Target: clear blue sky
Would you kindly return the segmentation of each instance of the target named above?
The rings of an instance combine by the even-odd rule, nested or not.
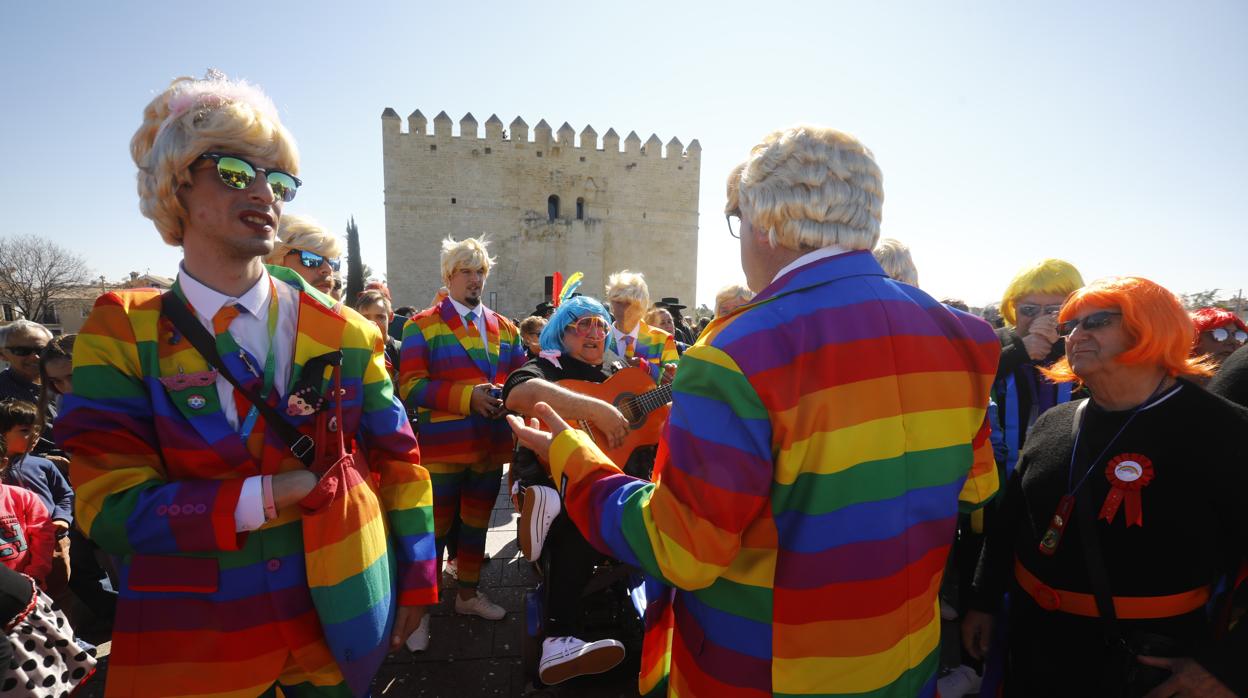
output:
[[[264,3],[12,2],[0,8],[0,134],[8,167],[0,169],[0,235],[35,233],[83,253],[94,271],[115,279],[132,270],[172,274],[179,256],[138,212],[128,144],[146,102],[172,78],[215,67],[264,86],[302,147],[304,189],[286,211],[310,214],[337,230],[354,214],[362,232],[365,262],[385,270],[380,115],[385,106],[407,113],[489,116],[583,126],[702,142],[703,150],[698,300],[708,303],[717,287],[740,278],[737,249],[722,224],[723,177],[767,131],[800,122],[820,123],[854,133],[873,149],[885,175],[884,233],[911,245],[924,289],[979,304],[996,299],[1017,268],[1049,255],[1071,260],[1089,279],[1112,274],[1145,275],[1178,292],[1248,287],[1248,93],[1248,2],[855,3],[409,3]]]

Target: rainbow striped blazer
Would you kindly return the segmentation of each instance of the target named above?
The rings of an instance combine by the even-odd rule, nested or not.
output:
[[[677,588],[664,618],[649,627],[642,659],[641,690],[677,696],[845,695],[907,696],[934,695],[940,625],[937,594],[959,507],[980,507],[998,488],[985,415],[1000,346],[987,323],[938,303],[916,288],[890,280],[867,251],[815,260],[778,278],[751,303],[715,321],[681,360],[670,417],[660,444],[654,484],[625,476],[575,429],[555,438],[550,459],[555,482],[568,477],[565,507],[590,543]]]
[[[492,461],[500,465],[510,459],[513,437],[504,419],[490,420],[471,413],[470,403],[473,386],[483,383],[503,384],[508,374],[528,361],[518,328],[510,320],[487,308],[485,313],[488,345],[483,349],[470,349],[479,334],[465,326],[450,299],[446,298],[440,303],[413,316],[404,326],[398,379],[399,395],[408,407],[417,411],[420,446],[426,463],[476,463]]]
[[[214,386],[181,386],[160,378],[207,371],[207,361],[162,317],[160,292],[143,288],[101,295],[79,336],[74,353],[74,393],[68,396],[56,427],[72,454],[71,479],[77,492],[76,519],[89,536],[120,561],[121,585],[106,692],[117,696],[258,695],[278,678],[290,656],[316,686],[337,686],[346,678],[331,654],[308,587],[299,510],[293,506],[255,532],[237,533],[233,516],[245,477],[302,468],[268,428],[259,464],[221,411]],[[427,605],[437,602],[431,484],[401,404],[395,399],[382,356],[382,339],[376,327],[351,311],[335,312],[332,301],[309,287],[291,270],[269,267],[273,279],[301,288],[290,385],[299,383],[303,366],[314,356],[342,349],[343,422],[379,483],[378,496],[386,514],[389,550],[380,552],[397,567],[397,577],[361,587],[360,608],[343,608],[335,624],[349,621],[358,612],[375,613],[379,605]],[[314,434],[314,416],[289,418],[305,434]],[[342,569],[343,582],[365,577],[363,570]],[[329,394],[328,370],[321,376],[321,394]],[[389,648],[373,648],[378,665]]]
[[[641,357],[646,361],[648,370],[657,383],[665,366],[669,364],[676,364],[680,359],[674,338],[664,330],[650,326],[643,321],[639,321],[638,337],[630,354],[622,350],[626,347],[619,347],[612,333],[608,333],[607,349],[625,358]]]

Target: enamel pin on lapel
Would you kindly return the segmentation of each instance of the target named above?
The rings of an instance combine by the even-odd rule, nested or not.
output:
[[[192,394],[187,399],[187,404],[191,409],[198,410],[203,408],[208,403],[204,396],[197,394]]]

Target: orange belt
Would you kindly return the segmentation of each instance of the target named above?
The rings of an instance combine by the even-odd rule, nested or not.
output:
[[[1162,596],[1138,597],[1112,597],[1117,617],[1121,619],[1150,619],[1165,618],[1183,615],[1204,606],[1211,596],[1208,586],[1186,592]],[[1027,592],[1040,607],[1049,611],[1060,611],[1070,614],[1089,617],[1100,617],[1094,595],[1055,589],[1045,584],[1031,573],[1016,558],[1014,570],[1016,579],[1023,590]]]

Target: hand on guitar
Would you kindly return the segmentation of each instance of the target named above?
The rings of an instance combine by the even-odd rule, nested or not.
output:
[[[629,422],[616,407],[602,400],[593,399],[588,408],[587,420],[605,435],[608,441],[608,447],[612,449],[617,448],[623,444],[629,432]]]

